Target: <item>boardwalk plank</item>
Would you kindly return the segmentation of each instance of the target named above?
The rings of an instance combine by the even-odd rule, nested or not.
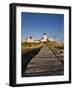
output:
[[[24,73],[23,72],[23,76],[40,76],[44,75],[42,76],[49,75],[63,75],[64,73],[64,65],[59,61],[51,50],[46,46],[45,46],[43,47],[42,47],[38,54],[33,58],[32,59],[29,64],[28,64],[26,69]]]

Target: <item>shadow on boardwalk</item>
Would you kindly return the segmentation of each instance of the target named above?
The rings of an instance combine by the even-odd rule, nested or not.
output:
[[[22,55],[22,76],[23,78],[23,73],[24,73],[27,67],[27,66],[35,55],[40,51],[41,47],[37,48],[35,48],[28,52],[29,53],[23,54]]]

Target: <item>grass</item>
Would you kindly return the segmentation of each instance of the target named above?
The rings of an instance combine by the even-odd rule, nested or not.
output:
[[[59,45],[57,46],[53,46],[55,47],[53,48],[64,49],[64,45],[60,45],[62,46]]]
[[[64,50],[64,45],[59,45],[55,42],[47,41],[48,42],[44,42],[32,43],[26,43],[28,42],[21,43],[21,46],[22,54],[27,54],[27,53],[32,51],[32,49],[40,48],[41,47],[45,45],[45,44],[49,46],[49,47],[53,47],[61,50]]]
[[[41,43],[25,43],[27,42],[21,44],[21,46],[22,50],[21,48],[22,52],[22,54],[26,54],[30,52],[34,49],[37,49],[43,46],[43,44]]]

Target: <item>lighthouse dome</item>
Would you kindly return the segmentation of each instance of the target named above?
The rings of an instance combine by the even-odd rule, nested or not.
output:
[[[43,35],[48,35],[45,33],[43,33]]]

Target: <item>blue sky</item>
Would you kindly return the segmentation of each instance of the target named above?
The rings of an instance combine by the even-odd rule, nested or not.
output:
[[[62,14],[52,14],[48,13],[50,14],[40,13],[30,13],[22,12],[21,17],[21,37],[23,42],[27,36],[31,36],[36,40],[38,40],[43,36],[41,35],[45,32],[47,35],[48,40],[49,38],[53,38],[60,41],[63,41],[64,37],[64,15]]]

